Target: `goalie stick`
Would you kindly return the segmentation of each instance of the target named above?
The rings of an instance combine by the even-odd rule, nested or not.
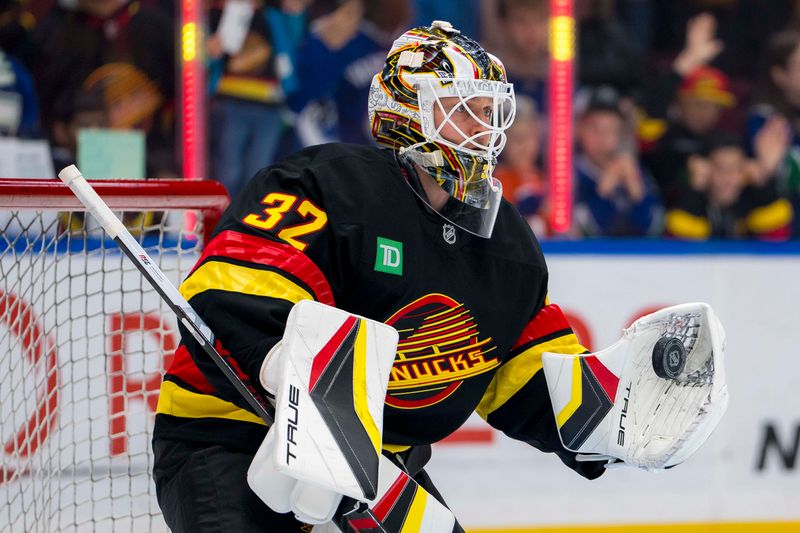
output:
[[[274,409],[263,396],[248,380],[240,378],[226,358],[214,347],[215,336],[211,330],[159,268],[83,176],[75,165],[70,165],[59,172],[59,177],[87,209],[99,222],[103,228],[158,293],[225,376],[254,410],[269,426],[274,422]],[[364,503],[345,496],[334,517],[334,521],[343,524],[348,523],[347,516],[353,513],[364,513],[370,517],[379,531],[386,533],[391,533]]]

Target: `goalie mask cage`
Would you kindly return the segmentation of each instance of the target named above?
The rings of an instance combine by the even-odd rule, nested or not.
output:
[[[161,376],[179,342],[175,316],[134,266],[85,210],[69,189],[58,180],[0,179],[0,399],[0,532],[63,531],[167,531],[155,499],[150,441]],[[176,287],[188,273],[200,255],[202,245],[229,201],[223,186],[213,181],[95,181],[93,185]]]

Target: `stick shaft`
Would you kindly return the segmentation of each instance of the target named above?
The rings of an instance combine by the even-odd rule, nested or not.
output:
[[[72,191],[81,202],[98,220],[103,227],[172,310],[186,329],[190,332],[201,347],[258,415],[269,425],[274,422],[274,409],[253,386],[238,375],[228,360],[219,353],[214,345],[215,338],[211,330],[159,268],[82,175],[75,166],[71,165],[60,172],[59,177]]]

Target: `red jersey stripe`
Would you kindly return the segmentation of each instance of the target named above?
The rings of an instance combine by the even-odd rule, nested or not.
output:
[[[569,323],[560,308],[553,303],[542,308],[531,321],[528,322],[519,338],[512,349],[515,349],[526,343],[546,336],[559,331],[570,328]]]
[[[208,258],[214,256],[224,257],[274,267],[296,277],[310,288],[319,302],[334,306],[333,293],[327,280],[321,271],[310,258],[289,244],[277,242],[264,238],[228,230],[221,232],[209,242],[195,268]]]
[[[173,360],[166,373],[176,376],[203,394],[212,394],[216,391],[209,383],[197,366],[188,351],[185,345],[181,344],[176,350]]]

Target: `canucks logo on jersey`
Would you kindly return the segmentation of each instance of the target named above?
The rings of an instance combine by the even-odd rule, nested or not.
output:
[[[455,392],[465,379],[489,371],[501,363],[494,354],[496,347],[491,337],[482,338],[469,309],[446,295],[438,294],[429,294],[405,306],[385,322],[399,331],[400,338],[397,348],[397,355],[391,372],[386,404],[399,409],[416,409],[431,406],[445,399]]]

